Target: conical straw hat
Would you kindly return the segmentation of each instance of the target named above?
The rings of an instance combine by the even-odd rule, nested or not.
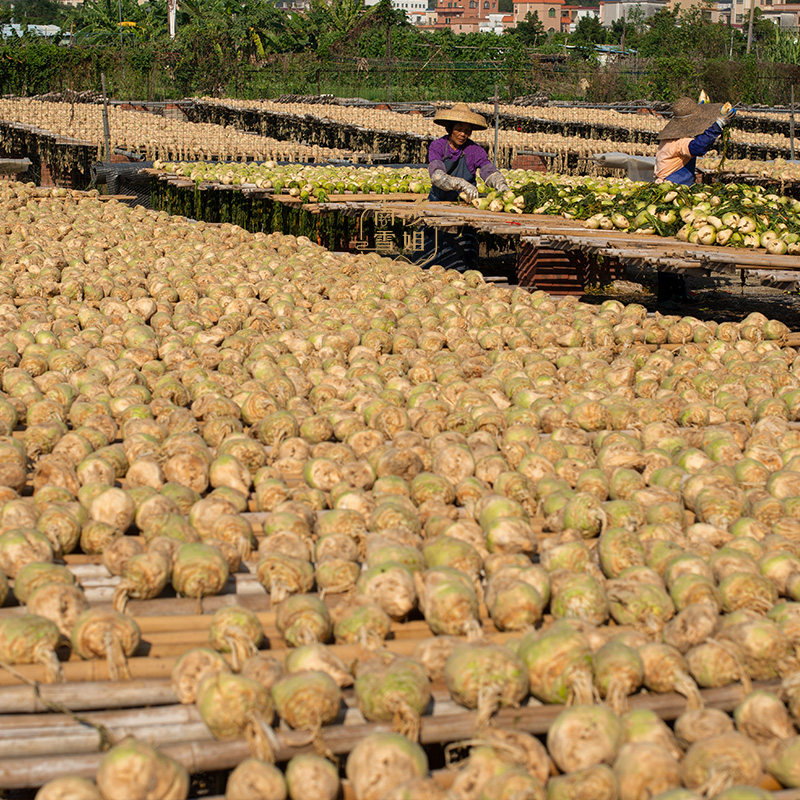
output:
[[[436,111],[433,121],[437,124],[444,126],[448,123],[462,122],[471,125],[474,130],[485,130],[488,126],[483,116],[471,111],[467,104],[463,103],[458,103],[447,109],[440,109]]]
[[[672,105],[673,117],[657,136],[658,141],[695,137],[710,127],[719,115],[723,104],[697,103],[689,97],[681,97]]]

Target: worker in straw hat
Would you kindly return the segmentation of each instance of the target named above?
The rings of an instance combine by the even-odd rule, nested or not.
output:
[[[691,185],[695,182],[696,158],[705,154],[713,145],[736,113],[729,103],[722,104],[698,103],[687,97],[681,97],[672,106],[673,117],[657,136],[659,143],[655,159],[655,176],[657,182],[667,181],[684,185]]]
[[[428,154],[428,165],[432,186],[429,196],[429,200],[456,202],[462,193],[470,201],[478,197],[476,174],[479,169],[486,186],[498,191],[507,191],[509,187],[503,176],[489,158],[486,150],[470,138],[474,131],[487,129],[487,123],[482,116],[473,112],[465,103],[458,103],[447,109],[438,109],[434,117],[434,123],[445,128],[447,134],[431,142]],[[417,255],[416,261],[424,266],[436,263],[445,267],[465,271],[476,266],[478,251],[477,234],[473,228],[462,226],[457,233],[449,233],[424,227],[424,250]]]
[[[658,135],[659,146],[656,153],[654,171],[656,182],[669,182],[682,185],[691,185],[695,183],[696,159],[706,153],[713,145],[737,112],[729,103],[722,104],[698,103],[688,97],[681,97],[672,106],[673,117]],[[685,278],[680,275],[658,271],[657,295],[659,302],[673,304],[677,301],[687,301]]]

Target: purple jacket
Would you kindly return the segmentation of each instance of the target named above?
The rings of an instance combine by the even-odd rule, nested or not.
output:
[[[490,175],[498,171],[496,167],[489,159],[485,149],[469,138],[462,149],[456,150],[451,147],[447,135],[435,140],[430,143],[428,156],[429,164],[429,172],[431,177],[435,171],[440,169],[446,171],[444,160],[447,156],[451,160],[456,160],[464,153],[467,166],[473,176],[479,168],[484,180]]]

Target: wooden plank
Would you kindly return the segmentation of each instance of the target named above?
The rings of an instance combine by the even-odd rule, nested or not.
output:
[[[595,230],[576,225],[574,221],[543,215],[520,214],[514,217],[515,224],[510,230],[522,236],[563,237],[578,244],[596,244],[603,242],[605,247],[613,247],[617,242],[628,249],[634,240],[637,246],[651,246],[660,250],[659,256],[677,258],[683,260],[692,259],[739,265],[762,265],[776,268],[800,270],[800,257],[787,255],[775,256],[759,251],[682,243],[674,238],[634,234],[621,231]],[[448,203],[432,203],[424,207],[425,223],[431,226],[469,224],[473,221],[480,221],[486,224],[509,225],[509,215],[504,212],[482,211],[466,205],[460,206]],[[668,250],[679,246],[680,251]],[[411,210],[397,209],[406,213]]]
[[[733,269],[766,268],[800,272],[800,256],[772,255],[759,251],[682,243],[674,238],[585,228],[579,222],[551,216],[526,214],[514,215],[477,209],[472,206],[427,201],[426,195],[409,194],[372,194],[329,195],[327,201],[317,204],[286,195],[271,195],[276,201],[289,204],[305,203],[309,210],[330,211],[350,210],[371,213],[392,213],[400,219],[417,218],[429,227],[448,228],[467,224],[485,232],[508,236],[519,236],[524,241],[530,241],[530,237],[539,237],[538,244],[565,249],[595,250],[615,257],[641,259],[669,271],[679,272],[722,267]],[[177,186],[193,186],[193,182],[183,182],[173,178],[168,181]]]
[[[759,251],[734,249],[731,253],[728,248],[718,248],[713,250],[705,249],[701,250],[687,250],[682,255],[695,258],[702,261],[706,260],[729,265],[734,268],[746,268],[750,265],[790,271],[800,271],[800,257],[784,255],[773,255]],[[721,252],[725,250],[730,252]]]
[[[786,270],[753,269],[748,271],[749,276],[764,279],[768,279],[777,282],[781,282],[788,281],[792,282],[800,280],[800,276],[796,271]]]
[[[155,654],[136,656],[127,660],[133,679],[162,678],[169,678],[178,656],[190,648],[185,646],[176,646],[174,654],[159,656]],[[108,665],[106,660],[94,659],[83,661],[75,654],[71,653],[68,661],[62,663],[65,679],[70,682],[104,681],[109,679]],[[412,655],[420,638],[387,639],[382,646],[396,655]],[[362,645],[335,644],[327,646],[329,650],[347,663],[357,659]],[[14,667],[15,672],[27,679],[43,682],[45,677],[44,668],[40,665],[18,665]],[[485,632],[486,641],[504,643],[520,636],[519,632],[493,633]],[[265,646],[276,658],[283,659],[287,656],[288,649],[283,646],[282,639],[275,642],[266,642]],[[20,686],[20,680],[12,674],[4,670],[0,670],[0,686]],[[147,646],[145,642],[140,650],[146,650]]]

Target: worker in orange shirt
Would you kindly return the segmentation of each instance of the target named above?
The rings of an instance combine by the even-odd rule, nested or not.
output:
[[[666,181],[682,185],[691,185],[695,183],[696,159],[706,153],[715,143],[737,111],[728,104],[697,103],[689,97],[681,97],[672,105],[673,117],[658,135],[659,146],[655,158],[655,178],[657,183]],[[687,300],[684,276],[658,271],[658,299],[661,303]]]

